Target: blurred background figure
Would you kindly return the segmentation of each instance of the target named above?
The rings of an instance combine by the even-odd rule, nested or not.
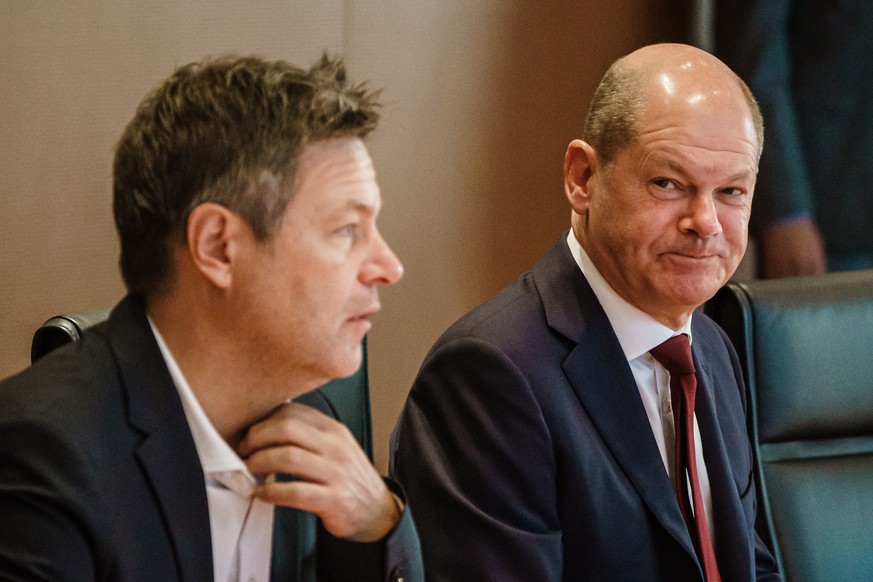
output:
[[[764,111],[765,143],[756,190],[751,229],[758,243],[758,273],[763,279],[873,267],[873,200],[868,191],[873,175],[873,23],[873,2],[860,0],[733,0],[716,2],[714,9],[715,52],[748,83]]]

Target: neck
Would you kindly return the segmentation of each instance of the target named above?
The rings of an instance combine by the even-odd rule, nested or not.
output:
[[[170,298],[148,301],[147,308],[150,317],[158,330],[204,412],[219,434],[235,449],[248,427],[268,413],[278,402],[271,405],[257,400],[266,394],[255,388],[260,385],[256,376],[247,372],[233,343],[227,341],[227,334],[222,334],[208,314],[202,312],[193,304],[180,305]]]

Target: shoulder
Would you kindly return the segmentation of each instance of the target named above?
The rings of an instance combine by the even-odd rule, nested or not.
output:
[[[533,346],[563,334],[569,337],[582,326],[582,321],[596,302],[567,246],[565,232],[547,253],[528,271],[519,276],[516,280],[457,320],[441,337],[435,344],[435,350],[447,343],[466,338],[477,339],[509,352],[520,350],[525,353]]]
[[[6,486],[13,487],[22,484],[39,484],[54,495],[62,490],[69,499],[95,499],[93,487],[100,478],[92,470],[96,462],[119,436],[117,431],[106,430],[124,416],[124,401],[119,392],[117,376],[111,372],[111,359],[108,348],[100,338],[89,334],[88,339],[60,348],[18,374],[0,383],[0,465],[7,469],[3,478]]]
[[[720,326],[701,310],[694,312],[692,323],[692,331],[694,338],[694,342],[706,347],[707,351],[712,352],[721,353],[728,355],[734,352],[734,348],[727,335]]]
[[[530,273],[525,273],[512,283],[462,316],[446,330],[440,341],[444,341],[466,336],[475,336],[492,339],[505,335],[507,331],[533,320],[539,319],[542,312],[541,303],[534,287]]]
[[[0,457],[3,465],[21,471],[21,479],[27,474],[37,475],[45,471],[47,481],[71,479],[80,483],[120,441],[121,437],[128,432],[125,411],[126,403],[108,346],[98,334],[88,334],[87,338],[59,349],[17,375],[0,384]],[[80,487],[58,482],[56,489],[69,491]]]
[[[720,326],[702,311],[694,312],[692,324],[692,330],[695,346],[695,353],[710,367],[718,365],[730,367],[738,376],[740,372],[740,366],[736,351],[728,336]]]
[[[111,375],[113,366],[110,349],[99,329],[88,332],[80,341],[66,345],[45,356],[34,364],[0,383],[0,418],[11,416],[20,416],[25,413],[50,415],[54,413],[67,417],[73,410],[90,406],[99,400],[98,388],[106,386],[107,374]]]
[[[136,322],[125,316],[118,317],[114,311],[110,320],[87,329],[80,339],[58,348],[18,374],[0,383],[0,427],[29,426],[46,437],[50,434],[91,455],[110,446],[119,432],[126,429],[132,405],[125,390],[125,378],[141,378],[154,388],[153,371],[147,369],[143,362],[149,361],[149,347],[138,339],[148,332],[143,311],[143,322]],[[140,364],[125,370],[119,361],[119,353]],[[131,344],[123,349],[119,348],[119,337]]]

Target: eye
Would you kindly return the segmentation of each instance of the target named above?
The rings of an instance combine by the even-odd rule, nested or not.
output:
[[[748,199],[747,192],[745,189],[737,187],[727,187],[719,190],[718,192],[718,196],[724,203],[734,205],[743,205],[747,203]]]
[[[656,178],[651,182],[660,189],[673,190],[680,188],[676,183],[669,179],[665,178]]]
[[[649,186],[652,196],[658,199],[665,200],[677,200],[683,198],[688,192],[688,187],[671,178],[659,177],[651,180]]]
[[[343,237],[352,237],[356,234],[358,227],[357,223],[351,223],[343,226],[336,231],[336,234]]]

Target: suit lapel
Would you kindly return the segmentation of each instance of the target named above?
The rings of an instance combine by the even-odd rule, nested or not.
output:
[[[694,352],[695,368],[698,372],[698,394],[695,408],[711,490],[715,533],[715,546],[722,580],[747,580],[752,567],[751,557],[748,553],[736,550],[748,546],[748,532],[746,526],[736,517],[744,515],[742,504],[735,486],[735,481],[730,468],[715,403],[715,389],[717,382],[713,372],[702,362],[715,361],[714,357],[707,357],[708,346],[702,341],[697,341],[701,334],[695,333]]]
[[[632,373],[606,315],[567,247],[565,233],[534,270],[534,280],[541,296],[549,325],[577,344],[562,364],[565,374],[604,442],[638,494],[664,529],[692,556],[696,557],[690,537],[679,510]]]
[[[213,577],[210,524],[203,472],[179,397],[150,329],[141,299],[129,296],[113,311],[108,326],[109,341],[115,355],[128,403],[129,423],[144,435],[135,454],[152,489],[174,548],[181,581],[211,581]]]

